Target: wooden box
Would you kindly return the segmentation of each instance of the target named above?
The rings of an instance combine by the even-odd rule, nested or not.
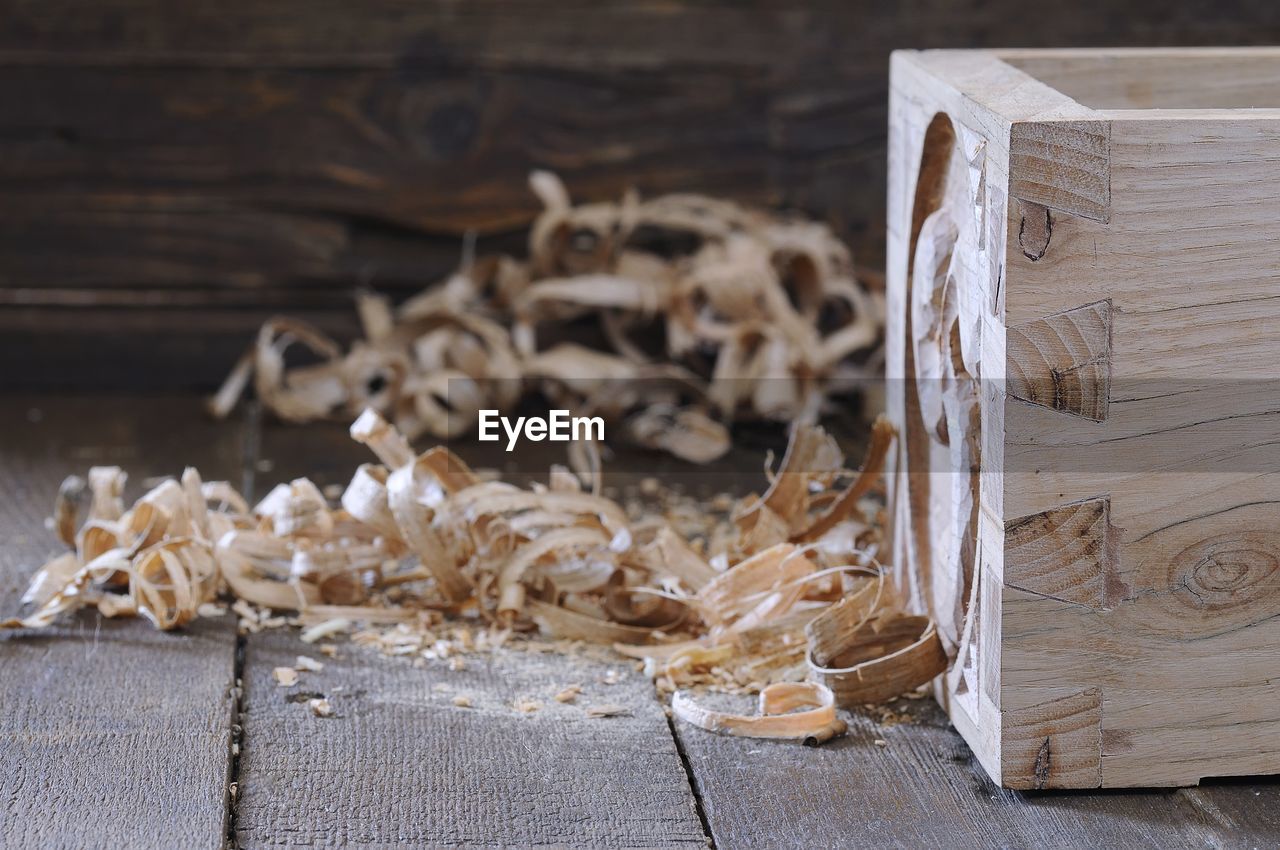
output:
[[[888,293],[888,406],[901,434],[890,481],[895,567],[907,604],[935,616],[954,665],[936,684],[937,696],[992,778],[1013,789],[1189,785],[1205,777],[1280,772],[1280,383],[1280,108],[1280,50],[898,51],[891,70]]]

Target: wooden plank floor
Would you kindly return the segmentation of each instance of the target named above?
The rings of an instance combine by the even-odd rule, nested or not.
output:
[[[1280,786],[1271,780],[1206,785],[1199,788],[1134,791],[1017,793],[994,787],[939,707],[930,700],[900,702],[915,722],[883,726],[868,716],[852,715],[849,735],[817,749],[798,752],[789,744],[722,737],[677,722],[676,730],[718,848],[866,846],[916,848],[997,847],[1161,848],[1264,847],[1280,843]],[[722,707],[752,711],[750,698],[718,697]]]
[[[1243,847],[1280,845],[1280,785],[1268,780],[1225,781],[1174,791],[1018,794],[993,787],[932,703],[912,704],[915,722],[885,727],[855,715],[849,737],[817,749],[715,736],[669,723],[644,679],[620,659],[590,660],[514,652],[470,660],[462,671],[437,662],[419,666],[343,644],[338,657],[291,689],[275,686],[269,671],[315,650],[285,631],[248,636],[237,640],[230,621],[204,622],[180,634],[160,635],[144,622],[109,622],[87,615],[44,634],[0,637],[0,846],[222,847],[282,847],[504,845],[785,847],[860,846],[921,847]],[[342,484],[366,454],[335,425],[293,429],[271,423],[209,423],[195,399],[69,399],[9,397],[0,410],[0,613],[14,610],[27,574],[58,546],[43,522],[61,477],[94,464],[117,463],[131,470],[134,495],[148,475],[178,473],[187,462],[262,493],[269,485],[307,473],[321,484]],[[322,692],[334,706],[336,717],[317,719],[298,698]],[[629,717],[587,719],[584,707],[603,702],[624,705]],[[587,688],[576,704],[560,705],[551,696],[577,681]],[[537,699],[543,708],[528,715],[512,705],[520,697]],[[242,727],[238,759],[232,759],[234,721]],[[737,487],[743,482],[728,472],[710,483]],[[241,676],[244,694],[237,717],[232,693]],[[468,696],[472,708],[454,706],[454,696]]]
[[[535,846],[702,847],[705,838],[667,721],[648,681],[630,668],[551,655],[504,651],[487,658],[472,657],[463,671],[451,671],[443,660],[418,668],[403,658],[387,659],[357,648],[346,648],[319,673],[304,673],[298,685],[284,689],[271,680],[272,667],[293,664],[300,647],[293,634],[267,633],[251,636],[246,661],[246,707],[237,832],[244,847]],[[330,701],[336,717],[316,718],[305,704],[293,701],[298,693],[323,693]],[[631,716],[597,719],[587,717],[587,706],[606,703],[624,706]],[[582,683],[586,692],[572,704],[557,703],[553,695],[573,683]],[[529,714],[514,707],[518,699],[536,700],[541,706]],[[606,684],[609,669],[628,671],[621,682]],[[467,697],[471,707],[455,706],[454,697]]]

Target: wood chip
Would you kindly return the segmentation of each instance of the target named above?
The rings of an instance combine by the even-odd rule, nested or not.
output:
[[[237,599],[231,607],[231,610],[237,614],[242,620],[255,624],[259,621],[259,613],[248,601],[241,599]]]
[[[526,698],[516,699],[512,706],[517,710],[523,713],[533,713],[541,709],[542,703],[534,699]]]
[[[464,695],[461,695],[453,697],[452,702],[454,706],[462,708],[470,708],[473,704],[471,699]]]
[[[296,657],[295,666],[299,671],[318,672],[322,671],[325,665],[321,662],[308,656],[300,655]]]
[[[305,629],[299,637],[304,643],[314,643],[323,639],[348,631],[351,624],[349,620],[342,618],[333,618]]]
[[[197,616],[203,618],[218,618],[226,615],[228,611],[228,606],[216,603],[209,602],[203,603],[197,608]]]
[[[577,697],[583,693],[583,687],[579,684],[570,684],[554,695],[555,701],[562,703],[572,703]]]
[[[272,675],[278,686],[289,687],[297,684],[299,678],[299,674],[297,670],[291,667],[280,666],[273,669]]]
[[[307,701],[307,704],[315,716],[325,718],[333,716],[333,710],[328,698],[312,698]]]

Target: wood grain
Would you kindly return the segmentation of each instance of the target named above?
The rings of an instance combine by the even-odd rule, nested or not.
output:
[[[1027,121],[1014,123],[1010,129],[1009,149],[1011,171],[1010,196],[1069,214],[1106,222],[1110,214],[1110,124],[1105,121]]]
[[[419,669],[407,658],[388,659],[348,645],[317,674],[305,673],[298,687],[277,687],[270,672],[308,649],[292,633],[252,635],[246,654],[246,733],[240,780],[237,840],[245,847],[533,846],[702,847],[706,841],[667,721],[647,679],[629,667],[548,655],[509,653],[471,657],[465,670],[452,672],[443,660]],[[323,692],[335,710],[334,718],[316,718],[306,704],[289,700],[295,692]],[[629,717],[588,719],[586,706],[605,703],[626,706]],[[571,683],[582,683],[587,691],[572,704],[557,704],[552,696]],[[512,705],[519,698],[537,699],[543,707],[527,715]],[[603,683],[609,668],[626,674],[617,685]],[[471,699],[469,709],[452,704],[457,695]]]
[[[1036,594],[1100,609],[1121,598],[1125,592],[1116,573],[1116,534],[1110,523],[1110,505],[1107,499],[1092,499],[1033,515],[1007,520],[1005,526],[1004,582],[1006,586]]]
[[[1002,783],[1007,787],[1019,789],[1082,788],[1099,787],[1102,782],[1102,695],[1099,689],[1066,695],[1004,713],[1002,764]]]
[[[1008,329],[1007,344],[1008,394],[1014,398],[1094,421],[1106,420],[1111,388],[1111,304],[1103,301],[1059,313]]]
[[[1280,649],[1280,539],[1273,526],[1280,497],[1280,460],[1272,449],[1276,425],[1274,324],[1280,317],[1274,273],[1280,229],[1264,210],[1275,208],[1280,109],[1197,109],[1204,97],[1221,97],[1232,54],[1222,50],[1152,51],[946,51],[895,55],[887,341],[890,415],[907,429],[917,427],[908,393],[922,368],[905,353],[911,327],[913,212],[930,127],[942,112],[956,129],[951,162],[982,165],[985,181],[948,181],[961,200],[952,272],[959,292],[959,343],[968,373],[982,381],[977,532],[919,534],[937,512],[921,510],[922,472],[976,475],[973,466],[947,463],[934,438],[927,449],[903,440],[895,489],[895,555],[915,610],[954,620],[958,599],[978,601],[960,609],[970,641],[955,648],[959,671],[938,684],[939,697],[991,776],[1016,787],[1187,785],[1212,776],[1275,772],[1280,716],[1273,708],[1271,657]],[[1094,87],[1107,104],[1117,83],[1151,73],[1154,109],[1095,108],[1070,98],[1091,74],[1116,76]],[[1238,53],[1243,84],[1280,67],[1280,53],[1273,49]],[[1187,101],[1177,101],[1173,78],[1184,77]],[[957,568],[974,551],[974,569]]]
[[[1276,817],[1257,801],[1276,798],[1280,789],[1271,784],[1214,786],[1171,792],[1021,794],[992,786],[967,747],[934,703],[910,703],[915,723],[883,727],[863,715],[852,715],[850,735],[817,748],[718,736],[678,722],[676,728],[718,848],[871,846],[900,848],[1055,847],[1195,848],[1270,843]],[[748,699],[726,705],[750,712]]]
[[[370,281],[399,295],[437,278],[455,260],[462,231],[514,232],[537,210],[523,179],[532,165],[556,169],[579,199],[613,199],[632,184],[647,192],[700,189],[751,202],[798,207],[833,224],[871,268],[884,258],[885,118],[889,48],[1067,44],[1263,44],[1280,40],[1280,12],[1255,0],[1229,0],[1209,19],[1190,5],[1156,6],[1149,0],[1044,6],[1028,26],[1024,3],[998,0],[976,8],[935,0],[900,8],[869,3],[689,2],[508,3],[501,0],[410,5],[382,0],[347,7],[290,0],[234,0],[209,10],[128,0],[27,2],[0,2],[6,25],[0,39],[0,185],[8,202],[0,213],[0,285],[23,293],[0,304],[5,356],[30,349],[41,368],[2,371],[0,384],[76,383],[72,364],[109,340],[106,356],[122,367],[93,376],[116,387],[207,387],[218,378],[206,361],[228,362],[236,340],[250,338],[256,315],[288,299],[338,318],[350,312],[340,294]],[[125,309],[169,330],[146,339],[111,332],[110,319]],[[79,299],[82,331],[70,329],[58,305]],[[176,368],[137,370],[148,350]],[[212,301],[202,310],[183,309],[194,297]],[[211,337],[207,358],[191,341]],[[1255,71],[1251,91],[1266,90]]]
[[[1106,50],[1079,49],[1048,54],[1035,51],[1001,51],[1004,60],[1094,109],[1146,109],[1175,107],[1243,109],[1280,106],[1275,94],[1280,77],[1273,58],[1268,52],[1243,49],[1206,50],[1190,56],[1176,50],[1137,50],[1118,48]]]
[[[0,48],[9,64],[224,64],[323,67],[358,63],[372,66],[465,64],[469,59],[484,67],[544,64],[564,69],[616,67],[639,72],[681,67],[798,68],[792,43],[818,37],[837,63],[857,63],[857,51],[836,52],[846,33],[884,52],[894,41],[875,41],[912,23],[917,47],[933,47],[962,40],[985,45],[1043,47],[1057,43],[1121,47],[1127,43],[1158,44],[1216,43],[1267,44],[1280,20],[1275,8],[1247,0],[1223,0],[1218,17],[1206,17],[1199,6],[1180,4],[1161,7],[1165,14],[1151,17],[1152,4],[1138,0],[1091,4],[1082,10],[1047,5],[1030,28],[1010,15],[1017,5],[1003,0],[974,9],[932,0],[911,10],[882,9],[875,17],[856,4],[817,3],[802,7],[779,0],[764,0],[748,10],[725,0],[673,4],[605,2],[559,8],[481,0],[461,6],[430,4],[406,8],[395,0],[372,0],[358,9],[342,6],[325,7],[322,14],[298,0],[227,4],[225,8],[186,10],[181,14],[158,15],[142,0],[111,0],[87,5],[80,0],[50,0],[39,4],[12,3]]]
[[[144,621],[112,621],[86,615],[47,631],[0,636],[0,818],[4,845],[18,847],[221,847],[224,840],[235,638],[230,620],[201,621],[181,633],[163,634]],[[205,477],[239,479],[243,430],[235,423],[208,424],[196,399],[7,397],[0,409],[0,487],[7,493],[0,507],[0,608],[14,612],[27,578],[59,544],[43,524],[63,476],[95,464],[121,464],[132,472],[129,495],[140,495],[144,478],[156,474],[180,474],[185,464],[198,464]]]

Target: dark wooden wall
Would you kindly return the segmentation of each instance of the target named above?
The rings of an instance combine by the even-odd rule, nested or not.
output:
[[[535,206],[524,179],[534,165],[559,171],[577,198],[613,198],[630,184],[650,193],[687,188],[805,209],[833,222],[870,266],[881,262],[888,52],[897,47],[1254,44],[1280,41],[1280,4],[1259,0],[1028,3],[1024,0],[785,3],[714,0],[502,2],[495,0],[228,0],[216,3],[157,3],[150,0],[0,0],[0,383],[136,389],[208,385],[218,379],[263,317],[280,310],[305,315],[334,330],[350,329],[350,291],[363,282],[401,295],[441,276],[457,261],[460,233],[475,228],[491,245],[516,249]]]

